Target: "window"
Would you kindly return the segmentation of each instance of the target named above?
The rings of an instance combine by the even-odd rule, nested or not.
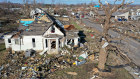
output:
[[[55,33],[55,27],[53,25],[51,28],[51,33]]]
[[[19,39],[15,39],[15,44],[19,45]]]
[[[34,48],[35,46],[35,38],[32,38],[32,44]]]
[[[47,39],[45,41],[46,47],[47,49],[48,45]]]
[[[11,43],[11,39],[8,39],[8,43]]]

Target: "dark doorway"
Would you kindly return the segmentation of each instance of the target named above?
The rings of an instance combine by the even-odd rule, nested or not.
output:
[[[51,48],[54,49],[56,48],[56,41],[52,41],[51,44]]]

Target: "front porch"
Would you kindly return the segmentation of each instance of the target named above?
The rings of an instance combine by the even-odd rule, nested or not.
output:
[[[48,36],[50,37],[45,37],[44,40],[43,44],[44,42],[44,50],[46,50],[48,54],[58,54],[60,50],[61,47],[64,47],[64,39],[61,35],[61,37],[52,37]]]

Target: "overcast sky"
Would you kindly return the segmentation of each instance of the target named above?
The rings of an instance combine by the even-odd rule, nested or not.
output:
[[[36,0],[37,2],[42,3],[51,4],[52,2],[53,1],[54,1],[55,5],[57,3],[63,4],[61,3],[70,4],[74,4],[83,3],[87,3],[96,2],[94,3],[98,4],[98,0],[40,0]],[[8,1],[7,2],[9,1],[15,3],[23,3],[23,0],[0,0],[0,2]],[[126,0],[126,2],[129,1],[134,1],[133,5],[134,4],[140,4],[140,0]],[[114,0],[105,0],[108,1],[109,3],[113,3]],[[100,0],[104,3],[106,1],[104,0]],[[34,0],[29,0],[31,2]],[[120,2],[122,1],[118,1],[118,3]]]

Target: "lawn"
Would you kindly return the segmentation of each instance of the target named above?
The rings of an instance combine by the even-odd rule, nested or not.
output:
[[[3,42],[1,45],[0,43],[0,66],[5,63],[6,57],[7,55],[5,45]]]
[[[72,24],[74,25],[76,29],[80,30],[81,28],[76,22],[72,20],[71,23]]]
[[[92,76],[90,75],[92,74],[88,73],[92,71],[92,68],[94,68],[94,64],[92,63],[87,63],[89,64],[85,64],[78,66],[74,66],[70,68],[63,69],[55,72],[49,75],[49,79],[88,79]],[[76,75],[71,75],[66,73],[68,72],[75,72],[78,74]]]
[[[5,44],[3,43],[1,44],[0,45],[0,52],[4,51],[5,49],[6,51]]]

